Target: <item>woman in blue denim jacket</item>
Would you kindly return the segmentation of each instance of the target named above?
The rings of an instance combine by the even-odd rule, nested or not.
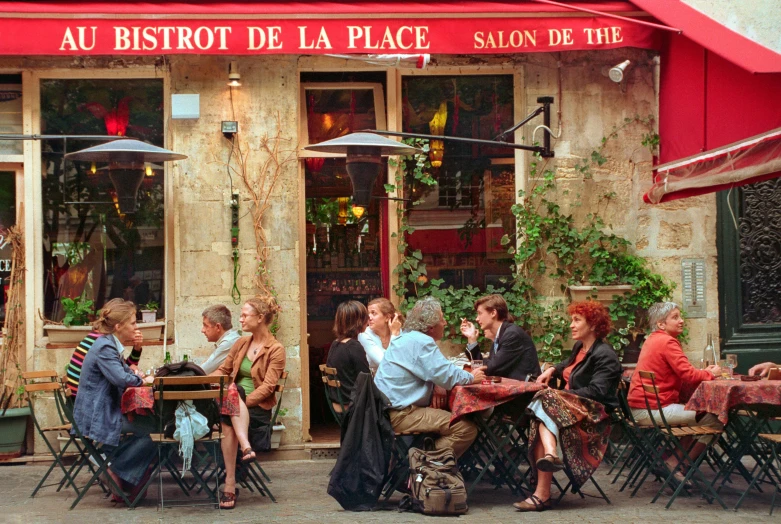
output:
[[[120,447],[113,459],[109,473],[119,486],[130,491],[141,482],[156,454],[156,449],[149,436],[149,431],[137,425],[131,425],[121,413],[121,397],[126,387],[140,386],[154,378],[145,378],[141,371],[132,372],[122,357],[124,349],[123,343],[132,343],[137,334],[135,304],[125,301],[112,307],[104,307],[93,326],[94,330],[103,334],[94,343],[85,357],[82,368],[78,394],[74,406],[74,421],[82,434],[94,441],[103,445],[103,449],[110,452],[116,447]],[[121,434],[132,431],[132,436],[121,440]]]

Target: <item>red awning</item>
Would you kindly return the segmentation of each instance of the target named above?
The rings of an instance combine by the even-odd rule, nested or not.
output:
[[[0,2],[0,55],[60,55],[69,56],[102,55],[218,54],[235,55],[280,54],[373,54],[381,53],[430,54],[496,54],[610,49],[624,47],[659,48],[658,30],[625,17],[648,18],[647,14],[625,1],[570,1],[572,5],[626,18],[587,13],[566,7],[535,2],[499,1],[469,1],[463,2],[425,1],[269,1],[201,2]]]
[[[737,142],[679,160],[661,165],[655,168],[654,182],[643,198],[646,203],[657,203],[719,191],[746,184],[781,176],[781,127],[771,131]]]
[[[632,0],[633,3],[666,24],[673,26],[682,30],[682,34],[707,49],[723,57],[733,63],[753,73],[772,73],[781,72],[781,54],[737,33],[680,0]]]

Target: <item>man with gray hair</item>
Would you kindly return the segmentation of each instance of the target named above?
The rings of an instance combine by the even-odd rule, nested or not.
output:
[[[203,311],[202,316],[202,328],[201,332],[205,335],[208,341],[214,343],[214,350],[207,360],[200,365],[206,374],[210,374],[217,370],[225,360],[229,351],[233,345],[240,337],[238,330],[232,328],[232,320],[230,310],[225,306],[220,304],[210,306]]]
[[[444,334],[445,323],[440,303],[431,296],[418,301],[408,315],[401,335],[391,340],[375,376],[375,385],[388,398],[390,405],[389,416],[395,433],[421,432],[441,435],[435,442],[435,449],[452,448],[457,458],[466,451],[477,436],[477,427],[470,421],[464,419],[450,425],[451,412],[430,406],[435,385],[450,391],[455,385],[466,385],[482,380],[485,376],[481,368],[469,373],[449,362],[440,351],[436,343]]]

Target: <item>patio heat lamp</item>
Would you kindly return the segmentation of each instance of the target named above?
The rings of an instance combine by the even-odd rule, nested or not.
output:
[[[75,152],[67,153],[65,157],[74,161],[79,161],[108,163],[109,177],[116,190],[120,214],[132,214],[136,212],[138,191],[145,177],[146,165],[151,162],[163,162],[173,160],[187,159],[187,155],[181,154],[134,139],[119,139]]]
[[[423,151],[419,149],[372,133],[359,132],[304,147],[304,149],[316,152],[346,154],[346,168],[351,180],[353,191],[353,202],[354,208],[368,208],[372,196],[372,189],[382,163],[381,157],[392,155],[411,155]]]

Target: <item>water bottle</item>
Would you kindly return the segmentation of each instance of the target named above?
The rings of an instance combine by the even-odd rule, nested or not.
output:
[[[707,334],[707,343],[705,349],[704,348],[702,367],[703,369],[712,364],[718,363],[718,360],[713,342],[712,334]]]

